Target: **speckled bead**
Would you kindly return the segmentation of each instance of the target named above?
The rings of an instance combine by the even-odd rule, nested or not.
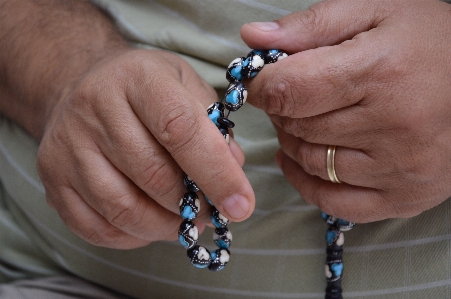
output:
[[[198,230],[196,226],[192,221],[197,217],[200,209],[200,204],[199,199],[196,193],[201,190],[197,185],[189,176],[185,174],[184,179],[184,184],[187,191],[180,201],[180,213],[183,219],[178,231],[180,243],[187,249],[187,255],[193,265],[199,268],[207,268],[212,271],[218,271],[224,268],[228,263],[230,256],[229,248],[232,242],[232,235],[227,227],[229,220],[217,210],[209,199],[205,197],[207,202],[211,205],[212,211],[210,215],[211,222],[215,227],[215,231],[213,239],[218,249],[210,253],[206,248],[197,244],[199,236]],[[234,127],[234,123],[228,119],[230,112],[236,111],[246,102],[247,96],[247,90],[245,86],[241,81],[245,78],[253,78],[264,67],[265,63],[272,63],[281,59],[287,55],[282,52],[275,50],[253,50],[245,57],[240,57],[232,61],[227,69],[226,78],[230,83],[223,98],[218,102],[211,104],[207,109],[207,115],[216,126],[227,141],[229,141],[229,130]],[[342,255],[337,255],[335,251],[331,251],[330,258],[335,258]],[[340,251],[341,247],[333,243],[328,249],[337,246],[336,250]]]
[[[214,271],[218,271],[223,269],[227,264],[230,258],[230,252],[226,249],[218,249],[211,253],[211,262],[209,266],[208,265],[209,270]]]
[[[342,246],[344,243],[344,235],[342,231],[335,227],[329,227],[327,231],[326,232],[326,240],[328,245],[335,244]]]
[[[280,50],[269,50],[266,52],[265,59],[265,64],[269,64],[274,63],[283,59],[287,57],[288,55],[284,52]]]
[[[241,68],[241,74],[243,78],[252,78],[256,76],[260,70],[264,68],[265,62],[263,52],[256,50],[254,50],[249,53],[247,57],[244,61]]]
[[[199,236],[198,229],[194,223],[190,221],[183,221],[179,228],[178,234],[180,243],[187,249],[190,249],[197,245],[198,238]]]
[[[194,220],[197,216],[199,212],[200,206],[200,202],[196,193],[191,192],[187,192],[180,201],[179,205],[180,209],[180,214],[184,220],[190,221]]]
[[[226,227],[229,221],[226,217],[221,214],[215,207],[214,209],[213,207],[212,212],[210,217],[211,221],[216,228],[222,228]]]
[[[340,279],[341,279],[342,274],[343,270],[343,262],[340,260],[335,260],[326,263],[325,272],[328,282],[336,281]]]
[[[220,102],[216,102],[212,104],[207,108],[207,113],[210,119],[217,125],[219,125],[217,121],[218,118],[220,117],[224,117],[224,111],[225,105]]]
[[[227,69],[226,76],[227,80],[231,83],[237,82],[238,81],[242,81],[243,79],[241,72],[245,58],[241,57],[234,59],[229,65]]]
[[[193,265],[198,268],[207,268],[210,264],[212,260],[211,257],[210,253],[206,248],[202,246],[197,245],[187,251],[187,255]]]
[[[231,111],[235,111],[239,109],[246,101],[247,97],[247,89],[243,83],[239,82],[236,82],[229,85],[225,95],[225,105],[227,109]]]
[[[187,190],[194,193],[200,191],[200,190],[194,181],[186,174],[185,173],[184,180],[184,185]]]
[[[355,225],[355,223],[354,222],[350,222],[342,219],[337,219],[336,224],[336,225],[340,230],[341,231],[348,231],[352,229]]]
[[[215,232],[213,235],[213,239],[215,243],[219,248],[223,249],[227,249],[230,247],[232,240],[232,235],[230,231],[229,231],[227,227],[223,227],[225,228],[217,228],[216,227]]]
[[[333,216],[327,214],[323,212],[321,212],[321,215],[324,221],[329,225],[334,225],[336,222],[337,218]]]

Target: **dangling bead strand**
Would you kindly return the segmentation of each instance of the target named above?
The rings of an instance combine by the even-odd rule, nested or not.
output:
[[[323,212],[322,216],[328,225],[328,228],[326,232],[326,240],[327,246],[326,255],[327,253],[325,270],[327,281],[327,283],[325,299],[342,299],[342,290],[341,283],[344,266],[342,258],[343,252],[344,236],[343,232],[351,229],[354,227],[355,223],[336,218]]]
[[[187,255],[191,263],[198,268],[207,268],[212,271],[218,271],[223,269],[228,263],[230,256],[229,248],[232,241],[232,235],[227,227],[229,220],[217,210],[208,198],[206,198],[207,202],[211,205],[211,212],[210,217],[211,221],[216,228],[213,237],[214,242],[219,248],[211,253],[206,247],[197,245],[199,235],[197,227],[193,222],[199,213],[200,207],[200,203],[197,194],[200,190],[196,184],[186,173],[183,180],[187,191],[180,201],[180,214],[183,219],[178,231],[180,244],[187,249]],[[246,102],[247,94],[246,86],[241,81],[246,78],[251,78],[257,75],[260,70],[267,64],[274,63],[286,57],[287,54],[279,50],[252,50],[246,58],[242,57],[233,60],[228,67],[226,74],[226,78],[230,83],[221,102],[214,103],[207,108],[207,113],[209,117],[215,124],[228,143],[229,141],[229,129],[234,128],[234,123],[228,119],[230,112],[236,111]]]

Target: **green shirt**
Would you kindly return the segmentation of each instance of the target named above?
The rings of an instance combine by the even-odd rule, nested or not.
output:
[[[229,225],[233,238],[230,262],[224,270],[216,273],[194,268],[189,262],[184,248],[177,242],[156,242],[144,248],[125,251],[95,247],[83,241],[67,229],[56,213],[46,204],[44,190],[35,168],[37,145],[28,135],[3,118],[0,123],[0,177],[1,183],[0,238],[0,258],[12,267],[0,269],[2,281],[28,276],[41,276],[71,273],[129,295],[146,298],[324,298],[325,278],[325,231],[327,226],[322,220],[318,209],[305,203],[289,184],[274,163],[274,154],[278,148],[276,134],[264,113],[246,105],[231,117],[236,124],[235,135],[246,154],[245,170],[256,192],[257,204],[254,214],[246,221]],[[313,1],[276,0],[193,0],[175,1],[104,0],[94,2],[110,11],[122,33],[138,47],[158,48],[180,53],[216,89],[226,88],[225,68],[234,58],[246,55],[249,50],[239,37],[239,30],[242,24],[254,21],[270,21],[294,11],[306,9]],[[450,200],[411,219],[396,219],[361,225],[346,233],[344,282],[345,298],[451,298],[451,231]],[[206,229],[199,242],[213,248],[212,229]]]

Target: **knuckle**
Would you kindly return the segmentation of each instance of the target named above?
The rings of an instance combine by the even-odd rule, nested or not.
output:
[[[145,169],[139,177],[144,179],[142,182],[138,182],[138,184],[142,185],[144,190],[150,190],[155,197],[163,197],[171,192],[174,188],[174,183],[177,182],[177,177],[181,177],[174,168],[170,167],[169,163],[162,161],[160,162],[155,162]]]
[[[138,230],[140,229],[143,224],[142,223],[144,209],[141,209],[137,203],[128,195],[125,195],[116,199],[114,205],[111,205],[110,210],[106,212],[104,216],[107,220],[110,223],[114,226],[119,228],[124,227],[132,228]]]
[[[195,136],[198,131],[198,123],[195,116],[191,113],[189,113],[189,108],[179,104],[180,105],[167,105],[170,106],[167,111],[160,114],[160,118],[157,123],[156,133],[158,138],[162,144],[164,146],[172,153],[180,152],[187,148]]]
[[[298,149],[296,156],[298,157],[300,164],[304,170],[306,172],[311,175],[319,176],[323,174],[324,169],[323,168],[325,167],[320,167],[322,164],[318,156],[317,150],[312,147],[312,146],[308,144],[304,144],[303,146]]]
[[[305,33],[307,33],[305,37],[312,48],[316,48],[320,46],[317,41],[320,40],[317,35],[324,35],[327,31],[327,23],[323,20],[322,15],[323,8],[324,4],[321,2],[311,6],[306,10],[302,13],[302,17],[295,20],[300,23],[295,25],[297,26],[295,27],[302,28]],[[311,32],[311,35],[307,34]]]
[[[123,236],[122,232],[112,227],[105,227],[100,229],[96,229],[88,232],[82,233],[81,237],[91,244],[97,246],[113,248],[111,247],[117,247],[118,242]]]

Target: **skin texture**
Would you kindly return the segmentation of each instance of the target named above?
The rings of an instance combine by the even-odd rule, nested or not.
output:
[[[37,160],[37,168],[46,192],[46,200],[59,214],[68,227],[82,238],[95,245],[124,249],[139,247],[158,240],[175,240],[181,220],[178,204],[185,191],[182,181],[184,172],[190,176],[224,215],[234,221],[244,220],[252,213],[255,200],[253,191],[241,168],[244,162],[244,155],[233,139],[229,145],[208,117],[205,108],[218,99],[215,91],[203,81],[185,61],[175,55],[161,51],[136,50],[130,47],[115,30],[109,19],[96,8],[85,1],[21,0],[0,0],[0,112],[21,126],[40,142]],[[202,200],[201,213],[198,218],[198,227],[202,231],[209,219],[207,203]]]
[[[320,3],[303,12],[294,13],[270,23],[251,23],[243,26],[241,32],[243,40],[252,48],[276,48],[285,50],[290,56],[276,64],[268,66],[255,78],[247,84],[249,92],[248,102],[267,112],[276,127],[281,147],[276,159],[287,178],[306,200],[328,213],[351,221],[366,222],[398,217],[411,217],[439,204],[451,196],[451,5],[433,0],[358,1],[350,0],[332,0]],[[343,184],[334,184],[329,181],[326,168],[326,151],[329,144],[337,145],[335,160],[336,173]]]

